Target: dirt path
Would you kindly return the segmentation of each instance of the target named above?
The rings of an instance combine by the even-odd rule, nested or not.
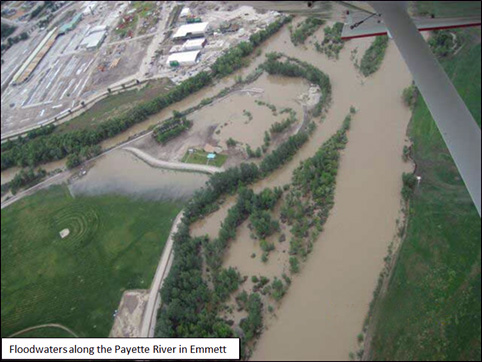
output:
[[[177,216],[173,224],[167,241],[163,251],[150,289],[148,302],[145,310],[140,330],[140,337],[154,337],[154,329],[157,318],[157,311],[160,304],[160,298],[159,291],[165,278],[168,275],[172,262],[173,236],[177,231],[183,215],[183,210]]]
[[[156,167],[174,170],[189,171],[201,172],[206,173],[212,174],[225,171],[221,168],[213,166],[193,164],[167,161],[160,160],[136,148],[132,147],[124,147],[123,149],[130,152],[151,166]]]
[[[9,336],[9,338],[11,338],[30,331],[38,329],[50,327],[54,328],[58,328],[63,330],[67,332],[73,336],[77,338],[79,338],[79,336],[73,332],[73,331],[66,327],[60,324],[54,324],[56,323],[52,324],[45,324],[27,328],[17,332]]]

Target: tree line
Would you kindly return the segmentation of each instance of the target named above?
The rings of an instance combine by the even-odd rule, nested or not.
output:
[[[377,36],[374,41],[366,51],[361,60],[359,68],[361,72],[364,76],[368,76],[376,72],[379,68],[384,58],[385,52],[388,45],[388,36],[384,35],[385,36]]]
[[[283,54],[274,52],[266,55],[268,60],[262,64],[261,67],[270,74],[276,74],[291,77],[302,77],[319,86],[322,92],[320,99],[313,112],[313,116],[319,116],[324,108],[328,105],[331,100],[331,84],[328,76],[323,72],[317,68],[306,62],[301,61],[295,58],[284,56]],[[282,57],[286,58],[284,62],[278,61]]]

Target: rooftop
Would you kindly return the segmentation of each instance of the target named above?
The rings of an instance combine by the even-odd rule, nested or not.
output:
[[[205,22],[201,23],[197,23],[182,25],[176,32],[173,36],[173,38],[180,38],[184,37],[189,34],[204,34],[209,24],[208,22]]]
[[[192,51],[177,53],[170,54],[167,60],[167,64],[170,64],[170,62],[175,61],[179,62],[180,64],[185,63],[192,63],[196,62],[200,52],[199,50],[194,50],[196,51]]]

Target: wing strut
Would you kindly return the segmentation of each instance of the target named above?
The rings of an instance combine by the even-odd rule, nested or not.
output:
[[[405,10],[402,2],[377,1],[369,3],[381,16],[413,76],[415,83],[423,96],[430,111],[456,164],[480,216],[481,210],[481,130],[450,80],[437,61],[423,38]]]

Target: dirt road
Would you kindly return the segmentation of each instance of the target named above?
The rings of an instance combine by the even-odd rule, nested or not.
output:
[[[205,165],[194,164],[175,162],[160,160],[136,148],[132,147],[124,147],[123,149],[130,152],[153,167],[157,167],[174,170],[189,171],[201,172],[206,173],[212,174],[224,171],[223,169],[218,167]]]
[[[173,236],[177,231],[179,225],[182,218],[183,210],[177,216],[173,224],[159,263],[150,289],[149,296],[140,331],[140,337],[154,337],[154,328],[156,323],[158,306],[160,306],[160,298],[159,291],[165,278],[168,274],[172,263]]]

